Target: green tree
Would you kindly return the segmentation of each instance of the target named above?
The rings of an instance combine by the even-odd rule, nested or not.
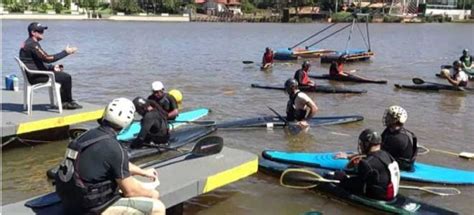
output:
[[[254,13],[256,9],[256,7],[248,0],[242,0],[241,5],[241,9],[243,13]]]
[[[118,0],[113,3],[113,10],[121,12],[125,12],[123,13],[128,14],[136,13],[140,11],[137,0]]]

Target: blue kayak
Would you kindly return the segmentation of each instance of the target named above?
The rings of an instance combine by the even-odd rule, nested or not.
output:
[[[181,113],[176,117],[175,122],[170,123],[170,129],[174,129],[186,124],[186,121],[194,121],[205,116],[209,114],[209,109],[203,108],[199,108],[197,109]],[[127,141],[131,140],[135,138],[139,132],[141,128],[140,121],[135,121],[127,128],[122,130],[120,134],[117,137],[118,140],[123,141]]]
[[[401,173],[401,179],[404,180],[433,183],[464,185],[474,185],[474,171],[463,170],[446,167],[438,166],[416,162],[415,165],[415,171],[411,172],[403,171]],[[298,152],[291,152],[267,150],[262,152],[262,156],[267,159],[279,162],[306,166],[320,168],[335,170],[343,170],[348,163],[348,159],[334,159],[335,152],[314,153]]]

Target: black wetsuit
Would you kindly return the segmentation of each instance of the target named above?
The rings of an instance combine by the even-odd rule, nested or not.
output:
[[[396,159],[398,163],[401,170],[409,171],[413,171],[413,166],[416,158],[417,152],[417,148],[416,137],[413,133],[402,127],[400,130],[396,130],[392,132],[389,128],[385,129],[382,134],[382,143],[381,148],[387,152]]]
[[[65,50],[54,55],[48,55],[41,47],[41,45],[30,37],[25,41],[23,46],[19,52],[19,58],[28,68],[32,70],[53,71],[54,66],[50,64],[59,60],[69,55],[67,53]],[[55,81],[61,84],[61,98],[62,102],[72,102],[72,80],[70,74],[63,72],[55,72]],[[42,83],[48,81],[48,76],[39,74],[27,74],[29,82],[33,84]]]
[[[176,102],[175,98],[167,93],[165,93],[165,94],[161,99],[156,97],[154,94],[150,95],[147,99],[152,100],[159,104],[162,108],[164,110],[168,113],[176,109],[178,109],[177,100]],[[173,120],[177,117],[172,117],[174,118],[168,118],[168,120]]]
[[[146,112],[141,120],[141,129],[137,137],[133,142],[132,147],[141,147],[143,143],[148,143],[152,142],[156,144],[167,143],[169,139],[169,134],[168,123],[164,115],[154,108],[152,111]]]
[[[370,198],[381,200],[387,200],[387,188],[391,182],[391,175],[387,165],[391,163],[396,160],[386,152],[381,150],[371,153],[367,154],[367,157],[362,159],[357,166],[357,176],[353,176],[349,178],[345,177],[342,179],[341,184],[342,187],[352,193],[357,194],[361,194],[366,196]]]
[[[124,179],[130,176],[129,167],[129,159],[126,151],[116,139],[116,132],[110,127],[103,125],[99,127],[88,131],[84,134],[78,137],[76,145],[87,144],[87,141],[100,137],[105,137],[99,140],[83,149],[78,155],[74,164],[74,174],[78,174],[80,180],[65,182],[61,181],[59,175],[63,171],[61,166],[56,177],[56,191],[62,200],[66,214],[83,214],[92,210],[97,210],[97,207],[104,211],[104,206],[112,204],[114,200],[121,198],[118,194],[118,185],[115,179]],[[92,193],[86,192],[81,192],[77,184],[82,183],[90,187],[84,190],[92,191],[92,186],[96,188]],[[83,197],[88,193],[89,197]],[[97,195],[103,195],[100,199]]]

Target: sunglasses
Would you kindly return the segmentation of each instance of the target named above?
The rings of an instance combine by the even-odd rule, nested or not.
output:
[[[40,34],[43,34],[45,32],[43,31],[34,31]]]

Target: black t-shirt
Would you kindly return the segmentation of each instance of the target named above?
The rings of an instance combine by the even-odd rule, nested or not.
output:
[[[109,127],[102,126],[97,128],[98,132],[89,132],[85,134],[93,137],[86,136],[82,137],[85,140],[97,137],[97,134],[101,134],[108,133],[111,137],[100,141],[84,149],[76,161],[78,168],[76,171],[78,171],[83,181],[90,183],[96,183],[103,182],[108,180],[112,181],[113,186],[117,187],[116,179],[124,179],[130,176],[129,167],[129,160],[127,152],[115,138],[117,134]]]
[[[414,154],[413,147],[412,136],[403,128],[391,132],[389,128],[387,128],[383,131],[382,135],[382,149],[387,152],[399,162],[401,169],[404,169],[402,164],[400,164],[404,162],[399,159],[407,160],[411,160]]]
[[[178,108],[177,102],[176,102],[175,98],[167,93],[165,93],[165,95],[160,99],[158,98],[153,94],[148,97],[149,100],[152,100],[156,102],[168,113]]]

